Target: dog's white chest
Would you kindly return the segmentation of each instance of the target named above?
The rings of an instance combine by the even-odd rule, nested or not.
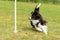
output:
[[[40,22],[38,21],[40,20],[31,20],[34,25],[36,25],[36,23]]]

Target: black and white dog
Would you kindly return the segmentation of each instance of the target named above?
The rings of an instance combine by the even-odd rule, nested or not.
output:
[[[42,4],[38,4],[38,6],[37,4],[34,10],[35,11],[31,13],[31,17],[29,18],[30,20],[30,24],[31,22],[32,27],[39,31],[43,31],[46,35],[47,33],[48,29],[47,31],[46,21],[42,18],[41,14],[39,14],[39,9],[41,5]]]

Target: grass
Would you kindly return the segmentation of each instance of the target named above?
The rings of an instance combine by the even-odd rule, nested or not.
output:
[[[60,30],[60,25],[59,25],[60,24],[60,11],[59,10],[60,10],[60,6],[59,5],[53,5],[53,4],[42,4],[40,11],[41,10],[41,14],[45,20],[46,19],[48,23],[47,23],[47,26],[48,26],[48,35],[45,35],[43,32],[37,32],[35,30],[33,30],[32,26],[30,24],[28,19],[30,17],[31,11],[33,11],[34,10],[34,8],[37,3],[26,3],[26,2],[17,2],[17,25],[18,25],[18,31],[20,32],[16,34],[20,35],[17,37],[18,38],[18,40],[20,39],[20,40],[60,40],[60,31],[59,30]],[[20,36],[20,37],[19,36]],[[19,37],[19,38],[18,37]]]
[[[9,34],[13,32],[14,22],[14,9],[13,11],[14,7],[14,3],[13,2],[5,1],[0,1],[0,40],[8,40],[10,38]]]
[[[42,32],[38,32],[34,30],[33,29],[29,22],[28,17],[29,19],[31,11],[33,11],[35,6],[37,3],[31,3],[21,2],[17,2],[17,27],[18,31],[15,35],[14,30],[14,2],[12,1],[0,1],[0,6],[1,4],[0,9],[0,40],[60,40],[60,10],[59,12],[60,8],[60,5],[46,4],[42,4],[40,11],[41,9],[41,15],[42,15],[44,19],[46,19],[48,23],[47,22],[48,30],[48,35],[46,35]]]

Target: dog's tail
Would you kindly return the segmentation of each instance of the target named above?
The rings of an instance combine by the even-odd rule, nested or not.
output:
[[[39,9],[41,5],[41,3],[40,3],[37,5],[36,6],[34,11],[39,11]]]

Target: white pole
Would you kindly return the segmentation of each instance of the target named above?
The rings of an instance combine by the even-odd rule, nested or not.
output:
[[[15,0],[14,5],[14,23],[15,21],[14,26],[14,31],[16,34],[17,30],[16,19],[16,0]]]

